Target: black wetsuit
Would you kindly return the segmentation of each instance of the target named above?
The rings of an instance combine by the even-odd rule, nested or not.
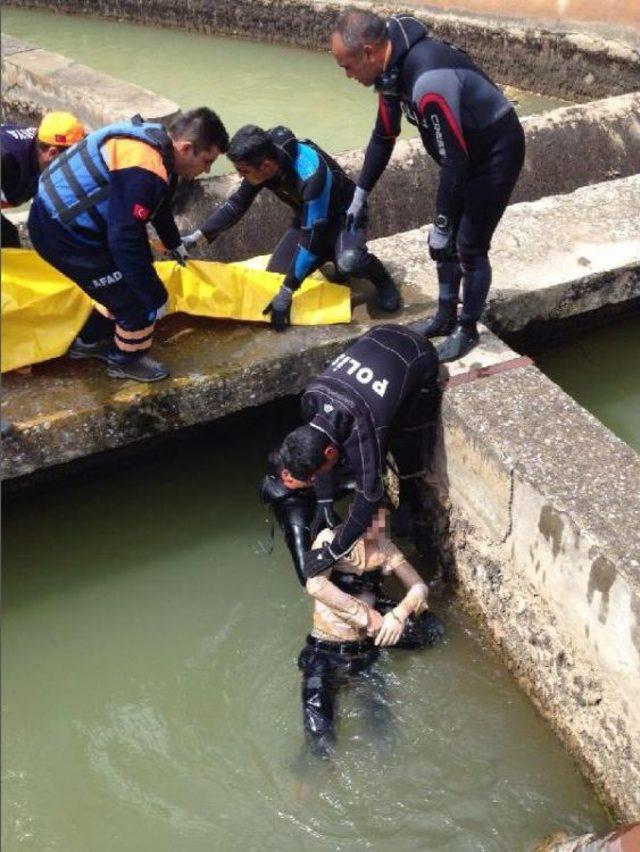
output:
[[[491,272],[487,257],[493,233],[503,214],[516,182],[524,161],[524,134],[512,104],[465,52],[449,44],[429,38],[424,25],[412,16],[395,16],[388,19],[387,28],[392,50],[387,70],[376,82],[379,98],[377,121],[366,154],[358,185],[367,191],[371,190],[387,165],[400,130],[402,113],[417,127],[425,148],[441,169],[433,216],[433,222],[452,231],[452,247],[448,258],[437,261],[441,300],[457,300],[460,283],[460,262],[465,278],[465,299],[460,321],[476,322],[482,311],[491,280]]]
[[[391,449],[401,476],[417,475],[425,469],[422,454],[425,433],[436,419],[440,395],[437,379],[439,362],[432,343],[408,329],[393,325],[381,325],[370,329],[334,360],[320,376],[311,382],[303,394],[301,408],[304,421],[326,434],[340,450],[342,463],[354,477],[356,494],[331,546],[305,555],[304,573],[308,578],[324,570],[348,552],[370,524],[374,511],[384,495],[383,476],[387,448]],[[331,475],[316,477],[316,490],[320,499],[325,498],[332,488]]]
[[[245,179],[236,191],[200,225],[199,229],[209,241],[236,224],[244,215],[262,189],[270,190],[294,211],[294,219],[276,247],[270,259],[267,270],[286,275],[285,285],[295,291],[304,278],[328,261],[333,261],[340,268],[338,239],[344,224],[345,214],[353,195],[355,185],[333,158],[309,140],[299,140],[285,127],[275,127],[267,132],[275,145],[280,168],[272,179],[255,186]],[[365,248],[358,256],[357,267],[339,269],[346,274],[359,274],[375,283],[386,279],[386,273],[380,261]]]

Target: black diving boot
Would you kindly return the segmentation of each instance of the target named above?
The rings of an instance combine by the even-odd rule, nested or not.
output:
[[[381,261],[375,255],[369,254],[369,258],[361,273],[375,286],[377,293],[377,297],[376,304],[379,309],[387,313],[392,313],[398,311],[401,306],[401,298],[397,287],[391,276]]]
[[[117,378],[126,378],[142,382],[154,382],[167,378],[170,374],[166,366],[146,355],[135,360],[126,362],[120,362],[114,359],[109,359],[107,372],[110,377]]]
[[[104,361],[108,361],[112,350],[113,338],[111,337],[100,340],[90,343],[85,343],[78,335],[71,345],[67,353],[70,358],[75,360],[84,359],[96,359]]]
[[[479,335],[474,322],[473,326],[458,324],[450,335],[436,349],[439,361],[443,363],[454,361],[463,357],[471,351],[479,342]]]
[[[389,313],[393,313],[399,310],[401,305],[401,299],[400,294],[395,283],[389,274],[385,271],[386,275],[383,281],[373,281],[377,291],[377,298],[376,303],[378,308],[383,311]]]
[[[450,335],[453,331],[456,325],[457,313],[457,300],[453,301],[449,301],[439,300],[437,313],[425,320],[413,323],[409,326],[416,332],[427,338]]]

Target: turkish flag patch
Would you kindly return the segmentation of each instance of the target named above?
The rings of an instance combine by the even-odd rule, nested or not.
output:
[[[133,205],[132,212],[133,217],[138,220],[143,222],[147,221],[150,215],[150,210],[142,205],[137,203]]]

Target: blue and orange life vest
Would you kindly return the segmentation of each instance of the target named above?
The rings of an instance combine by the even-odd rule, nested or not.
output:
[[[76,233],[84,233],[87,237],[98,236],[105,231],[108,212],[109,182],[109,167],[103,155],[102,148],[112,138],[128,138],[141,141],[148,144],[160,153],[168,175],[171,175],[173,150],[172,143],[165,128],[159,123],[145,122],[137,117],[129,121],[115,123],[93,132],[58,156],[40,177],[38,195],[51,217]]]

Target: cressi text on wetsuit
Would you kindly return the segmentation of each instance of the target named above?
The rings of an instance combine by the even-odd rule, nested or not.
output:
[[[425,26],[413,16],[393,16],[386,23],[392,50],[387,68],[376,82],[379,100],[376,124],[368,146],[358,184],[365,191],[371,190],[387,165],[400,130],[402,114],[417,127],[426,150],[441,168],[432,221],[452,234],[450,255],[439,268],[441,297],[457,300],[460,280],[455,264],[460,259],[465,275],[465,300],[461,320],[469,313],[469,320],[476,320],[484,304],[490,283],[490,268],[486,259],[494,230],[503,214],[520,172],[524,157],[524,134],[512,104],[465,52],[447,43],[428,38]]]

